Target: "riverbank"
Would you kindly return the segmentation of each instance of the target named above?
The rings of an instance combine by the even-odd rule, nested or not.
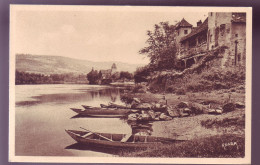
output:
[[[153,136],[161,136],[183,140],[187,140],[187,141],[179,144],[175,144],[150,148],[144,151],[140,150],[133,152],[125,152],[120,156],[141,157],[244,157],[245,133],[245,108],[236,108],[232,111],[223,113],[218,115],[210,114],[204,114],[192,115],[185,117],[175,117],[171,120],[167,121],[159,121],[153,122]],[[141,93],[128,93],[133,97],[140,99],[143,102],[151,103],[152,102],[164,103],[168,106],[174,107],[182,102],[195,103],[203,104],[204,103],[210,103],[212,107],[220,107],[229,102],[233,103],[236,102],[245,103],[245,93],[244,89],[238,90],[223,89],[221,90],[216,90],[208,92],[186,93],[185,95],[167,94],[158,93],[154,94],[149,92]]]

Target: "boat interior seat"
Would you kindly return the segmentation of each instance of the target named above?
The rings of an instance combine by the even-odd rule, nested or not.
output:
[[[127,140],[133,135],[131,134],[126,134],[121,140],[121,142],[127,142]]]
[[[93,134],[94,133],[90,132],[86,134],[81,137],[85,138]]]

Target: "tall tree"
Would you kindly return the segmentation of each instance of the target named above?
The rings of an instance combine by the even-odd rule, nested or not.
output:
[[[133,75],[130,73],[126,71],[121,71],[120,74],[120,79],[129,79],[129,80],[133,78]]]
[[[148,38],[146,42],[149,46],[142,48],[139,52],[140,54],[144,54],[148,56],[150,59],[150,65],[156,65],[158,70],[159,69],[163,69],[174,68],[176,56],[176,50],[174,34],[175,30],[175,26],[171,25],[170,26],[168,22],[160,22],[159,24],[155,24],[154,28],[154,32],[149,30],[147,32]]]
[[[93,69],[87,74],[87,78],[89,82],[89,84],[98,84],[98,82],[100,79],[100,75],[98,71]]]

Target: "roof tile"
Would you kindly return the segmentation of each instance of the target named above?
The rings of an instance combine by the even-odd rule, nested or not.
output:
[[[189,34],[181,39],[181,42],[188,39],[189,38],[203,31],[208,29],[208,18],[198,27],[193,29],[190,34]]]

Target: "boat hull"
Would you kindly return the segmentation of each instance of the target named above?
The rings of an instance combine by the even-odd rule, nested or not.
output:
[[[76,134],[74,130],[65,130],[75,141],[81,144],[86,145],[91,145],[108,148],[145,148],[153,146],[156,144],[163,144],[162,142],[172,143],[175,142],[180,142],[180,141],[172,139],[160,137],[146,136],[141,136],[135,135],[134,138],[137,139],[142,139],[142,141],[138,142],[122,142],[119,140],[118,142],[118,139],[122,139],[124,136],[124,134],[107,134],[97,133],[108,138],[110,137],[108,136],[113,137],[110,139],[113,139],[116,135],[117,140],[114,141],[102,140],[87,138],[85,138]],[[146,142],[144,142],[145,137],[150,139]],[[151,140],[155,139],[154,140],[154,141]],[[80,132],[82,131],[77,131]]]
[[[71,108],[72,110],[82,116],[99,117],[122,117],[126,115],[130,112],[131,112],[131,110],[127,110],[113,109],[93,109],[95,110],[91,109],[83,110],[79,109]]]

